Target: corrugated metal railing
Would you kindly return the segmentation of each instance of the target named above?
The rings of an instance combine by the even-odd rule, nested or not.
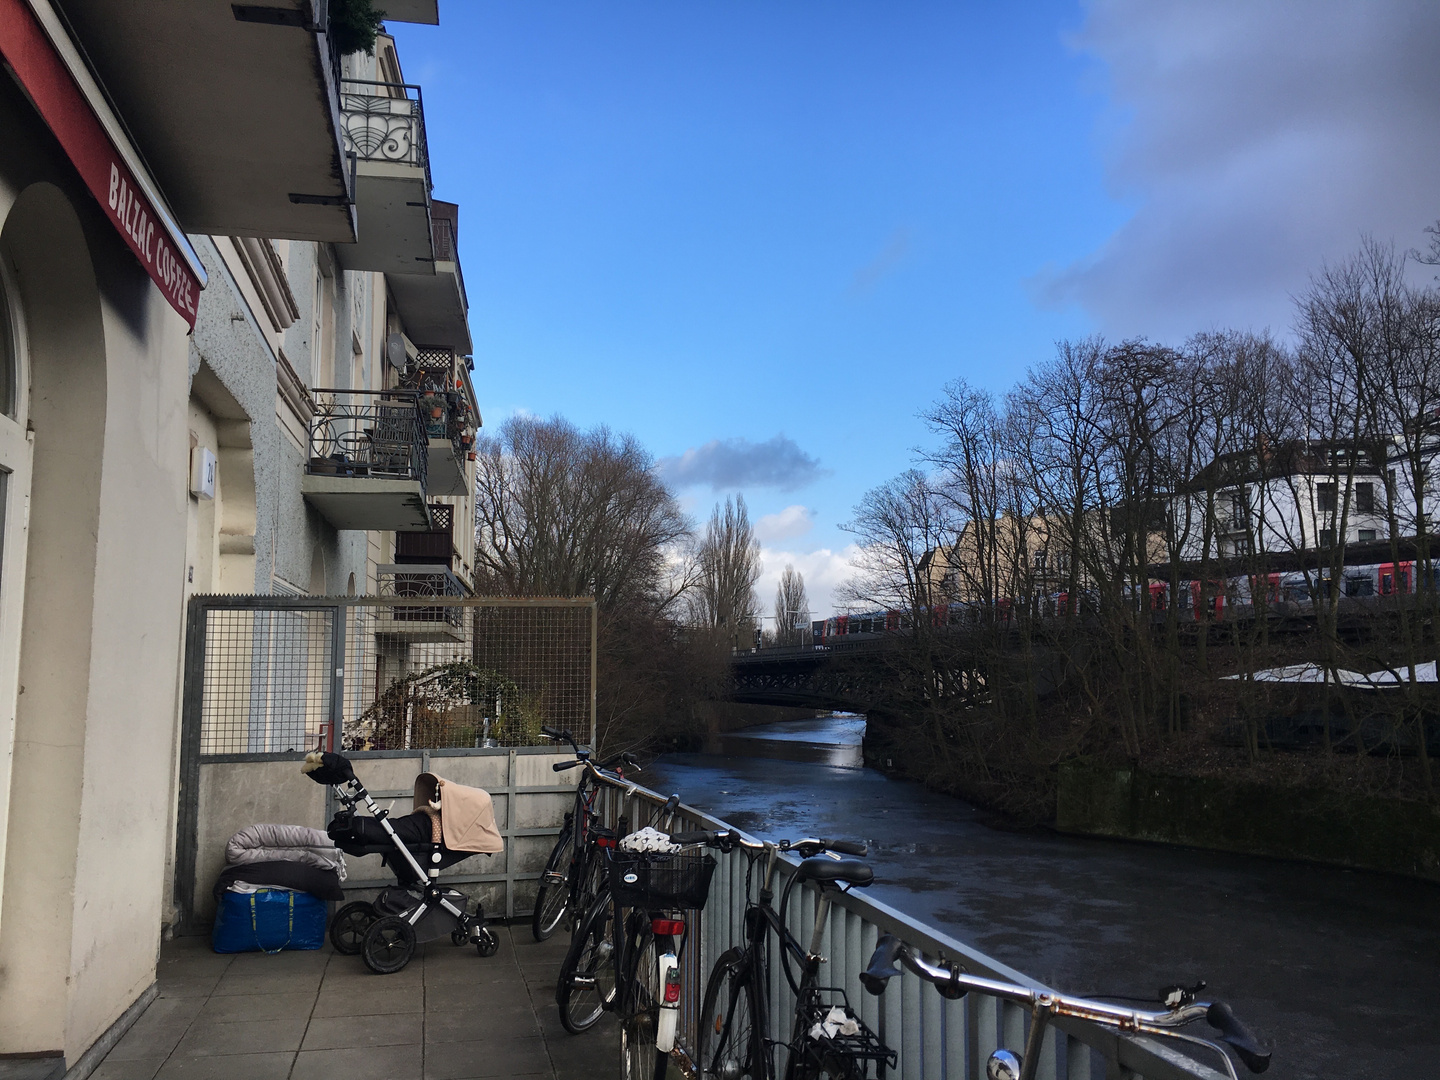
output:
[[[1038,982],[857,891],[838,896],[831,907],[821,955],[827,958],[820,982],[843,989],[855,1011],[898,1057],[897,1068],[886,1075],[908,1080],[982,1080],[989,1055],[1000,1045],[1021,1052],[1029,1023],[1028,1012],[1017,1005],[973,992],[961,1000],[949,1002],[907,970],[878,998],[865,993],[858,979],[882,933],[892,933],[929,955],[960,961],[970,973],[1043,989]],[[1117,1034],[1115,1030],[1079,1020],[1055,1019],[1045,1033],[1038,1076],[1042,1080],[1224,1080],[1223,1075],[1155,1039]],[[681,1029],[683,1046],[694,1053],[705,981],[717,955],[741,941],[748,861],[739,850],[726,854],[712,852],[719,862],[704,915],[692,916],[681,966],[683,979]],[[624,782],[601,790],[601,806],[611,828],[623,815],[633,830],[648,824],[665,797],[638,785]],[[770,993],[772,1037],[788,1038],[795,1002],[777,962],[772,964]],[[787,915],[791,933],[806,943],[814,929],[815,891],[810,885],[793,893]],[[673,829],[728,829],[734,826],[682,804]],[[788,878],[797,862],[786,857],[780,873]],[[783,1075],[783,1057],[776,1061],[777,1075]]]

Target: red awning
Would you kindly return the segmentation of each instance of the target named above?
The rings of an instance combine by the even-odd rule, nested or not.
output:
[[[204,272],[170,214],[147,195],[147,186],[138,182],[122,151],[112,139],[44,26],[25,0],[0,0],[0,54],[121,236],[169,302],[193,330],[200,291],[204,286]]]

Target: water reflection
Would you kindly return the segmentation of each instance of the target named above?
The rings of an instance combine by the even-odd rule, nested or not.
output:
[[[725,756],[752,757],[814,763],[842,768],[863,768],[863,745],[866,723],[864,715],[849,713],[834,713],[813,719],[761,725],[719,736],[720,753]]]

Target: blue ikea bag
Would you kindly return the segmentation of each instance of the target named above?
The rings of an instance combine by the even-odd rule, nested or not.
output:
[[[256,951],[277,953],[283,950],[317,950],[323,946],[327,921],[327,904],[311,894],[277,889],[260,889],[252,893],[226,892],[222,894],[212,932],[212,947],[217,954]]]

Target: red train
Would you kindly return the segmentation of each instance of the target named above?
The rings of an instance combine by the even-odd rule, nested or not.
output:
[[[1263,575],[1181,581],[1177,596],[1182,619],[1216,622],[1253,610],[1256,598],[1263,596],[1266,607],[1300,613],[1312,607],[1317,598],[1328,599],[1331,586],[1329,569],[1306,572],[1285,572]],[[1418,586],[1414,561],[1403,561],[1347,566],[1340,573],[1341,598],[1355,600],[1413,594]],[[813,644],[824,645],[839,640],[908,632],[913,618],[908,610],[892,609],[839,615],[812,623]],[[1093,594],[1072,595],[1061,590],[1039,598],[1040,615],[1049,619],[1073,615],[1094,603]],[[930,610],[933,626],[972,626],[981,619],[982,609],[979,605],[956,603]],[[1151,580],[1146,589],[1146,606],[1153,612],[1168,612],[1172,602],[1170,583]],[[1015,601],[1006,597],[997,602],[995,616],[1002,622],[1010,621]],[[1432,587],[1440,591],[1440,566],[1435,567]]]

